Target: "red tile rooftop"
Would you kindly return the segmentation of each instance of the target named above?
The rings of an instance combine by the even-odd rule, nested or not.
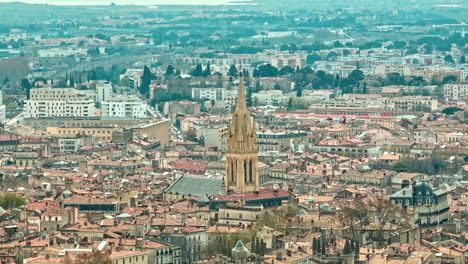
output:
[[[253,200],[264,199],[280,197],[287,197],[291,195],[288,191],[281,189],[261,189],[261,190],[255,193],[254,192],[248,193],[234,193],[227,195],[221,195],[213,197],[214,202],[215,201],[230,201],[243,199],[246,200]]]

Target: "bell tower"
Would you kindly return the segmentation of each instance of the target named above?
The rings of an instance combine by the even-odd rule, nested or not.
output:
[[[257,167],[258,157],[258,153],[256,147],[256,125],[247,107],[246,102],[243,79],[241,74],[239,81],[238,94],[236,108],[232,115],[232,119],[229,126],[228,137],[228,150],[226,154],[227,157],[226,162],[225,191],[243,192],[241,193],[257,191],[259,188],[258,165]]]

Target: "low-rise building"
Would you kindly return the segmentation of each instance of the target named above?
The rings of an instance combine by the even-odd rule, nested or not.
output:
[[[437,99],[433,97],[417,96],[410,96],[406,97],[402,97],[384,98],[383,102],[386,110],[391,111],[409,111],[422,112],[437,111],[438,107],[437,103]]]

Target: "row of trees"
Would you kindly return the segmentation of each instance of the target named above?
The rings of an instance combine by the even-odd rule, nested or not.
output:
[[[437,156],[433,156],[426,159],[404,159],[397,162],[394,165],[381,162],[374,162],[370,163],[371,168],[376,169],[381,169],[392,170],[398,172],[423,173],[429,175],[434,175],[439,173],[445,170],[449,164],[441,158]]]

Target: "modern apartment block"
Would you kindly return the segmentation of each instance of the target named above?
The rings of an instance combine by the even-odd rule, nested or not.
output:
[[[146,105],[139,100],[136,96],[114,96],[106,101],[102,102],[102,117],[122,117],[135,118],[133,119],[140,118],[146,118]]]
[[[30,90],[30,100],[26,100],[25,109],[25,116],[34,118],[39,117],[91,117],[96,115],[95,102],[89,95],[74,88],[39,88]]]
[[[462,84],[449,83],[444,85],[444,96],[448,98],[449,99],[457,100],[466,98],[468,95],[468,83]]]

